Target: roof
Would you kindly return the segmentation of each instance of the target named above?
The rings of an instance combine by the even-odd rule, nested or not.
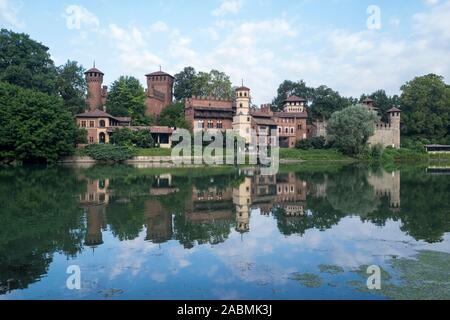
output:
[[[150,73],[146,75],[147,77],[152,76],[168,76],[172,78],[174,78],[173,76],[165,72],[161,71],[157,71],[157,72]]]
[[[368,98],[365,99],[361,102],[365,103],[374,102],[374,100],[368,97]]]
[[[150,128],[150,132],[153,133],[161,133],[172,134],[174,131],[175,130],[169,127],[159,126],[151,126]]]
[[[391,113],[397,112],[401,112],[403,111],[395,107],[394,107],[390,109],[386,112]]]
[[[241,87],[238,87],[234,90],[237,91],[250,91],[250,90],[249,88],[244,86],[239,86]]]
[[[273,119],[259,118],[253,118],[254,122],[258,125],[271,126],[277,126],[277,125]]]
[[[90,73],[99,73],[103,75],[104,75],[104,73],[98,69],[94,67],[95,68],[92,68],[86,71],[85,74]]]
[[[275,114],[274,112],[274,117],[283,118],[307,118],[308,116],[306,112],[299,113],[283,112],[276,112]]]
[[[89,111],[81,114],[77,114],[76,117],[91,118],[98,118],[103,117],[116,119],[116,118],[109,114],[101,110],[97,109],[93,111]]]
[[[131,122],[131,117],[113,117],[120,122]]]
[[[273,117],[273,113],[271,111],[270,113],[261,111],[257,110],[259,111],[250,111],[250,115],[254,117],[269,118]]]
[[[307,100],[303,98],[299,97],[295,95],[293,95],[289,96],[286,100],[283,101],[286,102],[306,102]]]

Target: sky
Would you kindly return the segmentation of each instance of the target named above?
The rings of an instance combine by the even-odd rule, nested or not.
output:
[[[399,94],[401,85],[417,76],[434,73],[444,76],[447,83],[450,78],[450,0],[212,0],[132,0],[128,1],[110,0],[42,0],[38,1],[20,0],[0,0],[0,27],[29,34],[34,39],[48,46],[53,59],[58,66],[71,59],[90,69],[95,59],[97,67],[105,73],[105,84],[109,85],[121,75],[135,76],[145,85],[145,74],[161,69],[174,75],[187,66],[192,66],[198,71],[220,70],[229,74],[234,85],[244,84],[252,89],[253,104],[271,103],[280,83],[286,79],[294,81],[303,80],[310,86],[327,85],[343,95],[356,97],[383,88],[389,94]]]

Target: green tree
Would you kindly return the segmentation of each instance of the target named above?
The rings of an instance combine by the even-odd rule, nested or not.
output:
[[[337,111],[342,110],[352,105],[352,99],[347,98],[343,97],[337,92],[326,86],[323,85],[319,87],[311,90],[311,98],[312,102],[309,115],[310,119],[314,120],[318,119],[321,120],[325,119],[326,120],[330,118],[333,113]]]
[[[327,131],[329,142],[346,154],[351,155],[359,155],[366,146],[368,140],[374,133],[374,122],[378,120],[377,115],[361,105],[354,105],[333,113],[328,123]]]
[[[0,34],[0,81],[7,82],[18,86],[43,92],[52,95],[57,94],[57,72],[53,62],[50,57],[47,47],[42,44],[30,39],[29,35],[13,32],[5,29],[1,29]]]
[[[13,160],[34,161],[47,161],[52,162],[56,161],[59,157],[72,154],[74,150],[74,145],[77,140],[79,130],[70,112],[64,109],[62,100],[59,98],[31,90],[21,88],[4,82],[0,82],[0,135],[0,159],[7,161]]]
[[[137,78],[126,76],[122,76],[112,84],[108,97],[106,105],[107,108],[107,112],[114,116],[121,117],[132,117],[132,125],[147,125],[151,121],[145,115],[146,106],[145,105],[145,91]]]
[[[86,96],[87,84],[84,75],[85,69],[75,61],[68,60],[65,65],[58,67],[58,82],[57,84],[59,93],[62,98],[67,109],[71,111],[75,115],[84,112],[86,109]]]
[[[158,120],[158,125],[171,127],[182,128],[190,130],[192,125],[186,120],[184,109],[184,104],[181,102],[177,102],[168,106],[162,111]]]
[[[111,138],[111,143],[121,146],[133,146],[143,148],[154,148],[154,141],[151,134],[148,130],[142,130],[134,131],[129,128],[121,128],[115,130]]]
[[[443,77],[433,74],[429,74],[424,76],[414,78],[401,87],[401,107],[403,111],[402,117],[404,125],[404,130],[407,135],[426,138],[431,141],[438,142],[450,142],[450,86],[445,83]]]
[[[192,67],[185,67],[184,70],[174,76],[175,79],[174,84],[174,96],[177,101],[181,101],[185,99],[193,96],[193,86],[196,76],[196,70]]]

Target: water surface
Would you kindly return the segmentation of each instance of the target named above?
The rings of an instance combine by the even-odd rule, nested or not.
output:
[[[256,169],[240,170],[236,168],[194,169],[142,169],[126,166],[96,166],[88,168],[18,168],[0,169],[0,299],[410,299],[450,298],[450,177],[445,170],[429,170],[425,167],[373,168],[357,165],[304,165],[284,168],[275,176],[261,176]],[[368,290],[366,269],[370,264],[382,267],[382,290]],[[81,290],[69,290],[66,285],[68,266],[79,266],[81,273]]]

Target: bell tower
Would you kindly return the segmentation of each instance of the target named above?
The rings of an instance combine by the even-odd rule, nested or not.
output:
[[[88,92],[87,101],[86,101],[90,111],[93,111],[103,106],[104,102],[103,97],[106,89],[102,87],[104,73],[99,70],[95,67],[95,62],[94,67],[85,72],[85,76],[88,88]]]
[[[250,89],[244,86],[240,86],[235,90],[236,110],[236,114],[233,119],[233,131],[243,138],[245,139],[246,144],[251,144],[251,118],[249,114],[251,96],[250,95]]]

